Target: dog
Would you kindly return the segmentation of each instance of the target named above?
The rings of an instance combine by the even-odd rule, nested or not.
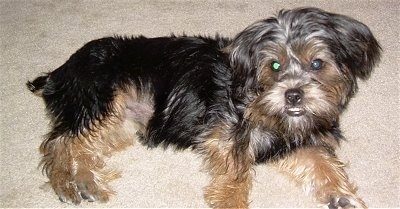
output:
[[[367,26],[350,17],[325,11],[317,8],[296,8],[289,10],[281,10],[275,16],[253,23],[231,39],[216,34],[215,37],[176,35],[155,38],[114,36],[91,41],[76,52],[66,62],[54,71],[46,73],[27,83],[29,90],[43,98],[51,123],[51,130],[39,148],[43,157],[41,163],[53,189],[61,201],[77,204],[84,200],[106,202],[114,192],[107,183],[120,176],[119,172],[106,169],[103,158],[132,145],[137,140],[149,148],[157,147],[192,150],[204,158],[204,165],[211,178],[209,185],[204,189],[204,197],[209,206],[215,208],[249,208],[249,192],[252,185],[253,167],[259,164],[273,165],[315,196],[316,201],[330,208],[366,207],[365,203],[356,193],[356,186],[350,182],[344,168],[345,164],[336,157],[335,150],[344,139],[339,126],[339,118],[358,89],[357,83],[359,79],[366,80],[380,60],[381,47]]]

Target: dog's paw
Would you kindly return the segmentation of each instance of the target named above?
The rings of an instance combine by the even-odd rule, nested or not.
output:
[[[110,196],[113,192],[108,189],[105,189],[104,186],[99,185],[95,183],[95,181],[91,182],[87,182],[78,184],[78,187],[80,195],[83,199],[88,201],[91,202],[98,201],[102,202],[106,202],[108,201]]]
[[[74,180],[67,180],[68,178],[51,179],[51,183],[54,190],[57,195],[62,202],[75,204],[76,205],[80,204],[84,200],[91,202],[97,201],[104,202],[108,202],[110,195],[114,193],[107,186],[102,184],[94,179],[92,175],[76,175],[78,176],[73,176]]]
[[[340,209],[357,208],[367,208],[365,204],[362,200],[358,198],[347,197],[341,196],[343,197],[333,197],[331,198],[329,203],[323,208],[332,209]]]
[[[71,203],[76,205],[80,204],[83,198],[82,197],[78,189],[77,184],[73,181],[68,181],[58,180],[56,181],[52,181],[51,183],[54,190],[60,201],[66,203]]]
[[[76,205],[80,204],[83,200],[90,202],[98,201],[103,202],[107,202],[109,199],[110,193],[109,191],[100,189],[96,184],[90,183],[84,182],[86,183],[80,182],[81,183],[72,182],[68,182],[66,187],[60,187],[54,188],[54,189],[60,200],[61,201],[67,203],[71,203]]]

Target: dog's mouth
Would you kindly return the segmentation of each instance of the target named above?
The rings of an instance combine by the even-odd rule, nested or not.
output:
[[[295,107],[287,107],[285,110],[286,114],[292,117],[298,117],[304,115],[305,111],[305,109],[301,107],[297,107],[297,106]]]

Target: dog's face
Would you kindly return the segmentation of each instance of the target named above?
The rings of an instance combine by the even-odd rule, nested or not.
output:
[[[337,124],[339,115],[357,90],[357,78],[364,79],[368,78],[375,64],[379,61],[380,53],[380,47],[367,26],[355,20],[345,16],[330,13],[314,8],[281,11],[276,17],[260,21],[248,27],[234,39],[231,45],[231,64],[234,70],[234,85],[236,97],[248,102],[247,116],[257,123],[261,123],[265,127],[284,133],[292,134],[308,133],[312,130],[331,127]]]

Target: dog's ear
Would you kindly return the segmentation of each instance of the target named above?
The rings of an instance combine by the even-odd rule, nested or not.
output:
[[[256,91],[258,83],[257,82],[257,72],[262,60],[262,53],[260,53],[264,48],[266,43],[266,39],[270,38],[270,34],[273,33],[274,28],[273,26],[278,21],[274,18],[267,19],[257,22],[249,26],[235,37],[227,49],[230,54],[230,61],[233,72],[233,89],[239,97],[244,96],[249,96]]]
[[[356,77],[363,79],[368,79],[374,67],[380,60],[381,52],[381,48],[379,44],[368,27],[362,23],[356,20],[349,17],[337,14],[331,14],[332,25],[337,33],[337,36],[339,40],[341,49],[335,56],[339,59],[339,63],[344,63]]]

